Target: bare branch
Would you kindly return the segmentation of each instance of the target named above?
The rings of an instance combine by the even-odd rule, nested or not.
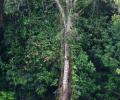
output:
[[[76,4],[77,0],[74,0],[73,3],[74,7]]]
[[[61,5],[59,0],[55,0],[56,4],[57,4],[61,15],[63,19],[64,22],[65,20],[65,13],[63,8],[62,5]]]

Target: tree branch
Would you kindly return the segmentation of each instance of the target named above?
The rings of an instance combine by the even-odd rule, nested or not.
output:
[[[65,21],[65,13],[63,8],[59,1],[60,0],[55,0],[56,4],[58,5],[59,11],[62,17],[63,21]]]

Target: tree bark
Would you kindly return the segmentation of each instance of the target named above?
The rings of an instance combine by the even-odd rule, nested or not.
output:
[[[64,26],[65,27],[64,38],[64,70],[63,74],[62,89],[62,100],[70,100],[70,89],[71,87],[69,83],[70,83],[70,52],[69,54],[70,51],[69,44],[67,39],[69,36],[71,30],[70,26],[71,28],[71,19],[69,15],[66,23]]]
[[[70,90],[71,86],[70,85],[70,73],[71,75],[70,71],[71,67],[70,69],[70,50],[68,41],[69,33],[70,35],[72,25],[71,16],[72,2],[73,4],[72,0],[66,0],[66,5],[65,3],[66,7],[65,8],[61,7],[63,6],[61,5],[59,0],[55,0],[56,4],[58,5],[59,11],[62,17],[63,24],[64,30],[64,44],[63,42],[64,48],[64,64],[63,71],[61,77],[62,75],[62,81],[60,87],[62,89],[58,89],[61,91],[59,91],[60,95],[59,99],[62,100],[70,100],[71,96],[70,93],[71,95]]]

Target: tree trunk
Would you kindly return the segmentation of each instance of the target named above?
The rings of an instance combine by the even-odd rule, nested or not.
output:
[[[66,23],[64,26],[65,27],[64,36],[64,70],[63,74],[62,89],[62,100],[70,100],[70,87],[71,89],[70,82],[70,58],[69,60],[70,57],[69,52],[70,52],[69,48],[69,44],[67,39],[69,36],[71,30],[70,26],[71,28],[71,19],[69,15]]]
[[[72,2],[73,4],[72,0],[66,0],[66,5],[65,3],[66,7],[65,8],[61,7],[63,6],[61,5],[59,0],[55,0],[55,1],[58,6],[60,13],[61,14],[64,28],[64,44],[63,42],[64,48],[64,65],[61,77],[63,78],[61,78],[62,80],[61,85],[59,85],[61,89],[59,89],[60,96],[59,99],[62,100],[70,100],[70,87],[71,89],[70,82],[70,73],[71,75],[70,71],[71,67],[70,69],[70,54],[69,54],[70,52],[68,40],[69,35],[71,31],[72,24],[71,19],[71,9],[73,9],[72,6]]]

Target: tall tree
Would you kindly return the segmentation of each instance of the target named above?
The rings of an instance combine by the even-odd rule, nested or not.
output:
[[[60,0],[55,0],[56,4],[57,4],[62,17],[64,31],[64,35],[63,36],[64,40],[62,41],[64,41],[63,46],[64,44],[63,48],[64,46],[64,64],[62,78],[61,92],[59,93],[61,93],[60,100],[70,100],[71,96],[70,93],[71,95],[70,91],[71,89],[70,90],[71,86],[70,83],[71,79],[70,81],[71,72],[71,68],[70,64],[71,66],[70,62],[71,64],[70,59],[70,46],[68,41],[68,37],[70,36],[73,26],[73,24],[72,19],[75,14],[76,13],[72,11],[74,11],[74,7],[76,6],[76,2],[80,2],[77,0],[65,0],[65,7],[61,5]],[[81,0],[81,2],[85,3],[89,3],[88,2],[88,0],[83,1]],[[89,1],[90,2],[91,0]]]
[[[65,10],[60,3],[60,2],[59,0],[55,0],[58,6],[60,12],[62,16],[62,18],[64,29],[64,67],[62,81],[62,88],[61,86],[62,90],[61,93],[60,100],[69,100],[70,98],[70,90],[69,92],[70,84],[69,86],[70,78],[70,74],[69,76],[70,72],[70,61],[69,57],[70,59],[69,48],[69,44],[67,40],[67,38],[69,35],[71,31],[72,25],[71,18],[72,14],[71,16],[72,12],[71,14],[73,7],[73,1],[71,0],[66,0],[65,5],[66,5]]]

